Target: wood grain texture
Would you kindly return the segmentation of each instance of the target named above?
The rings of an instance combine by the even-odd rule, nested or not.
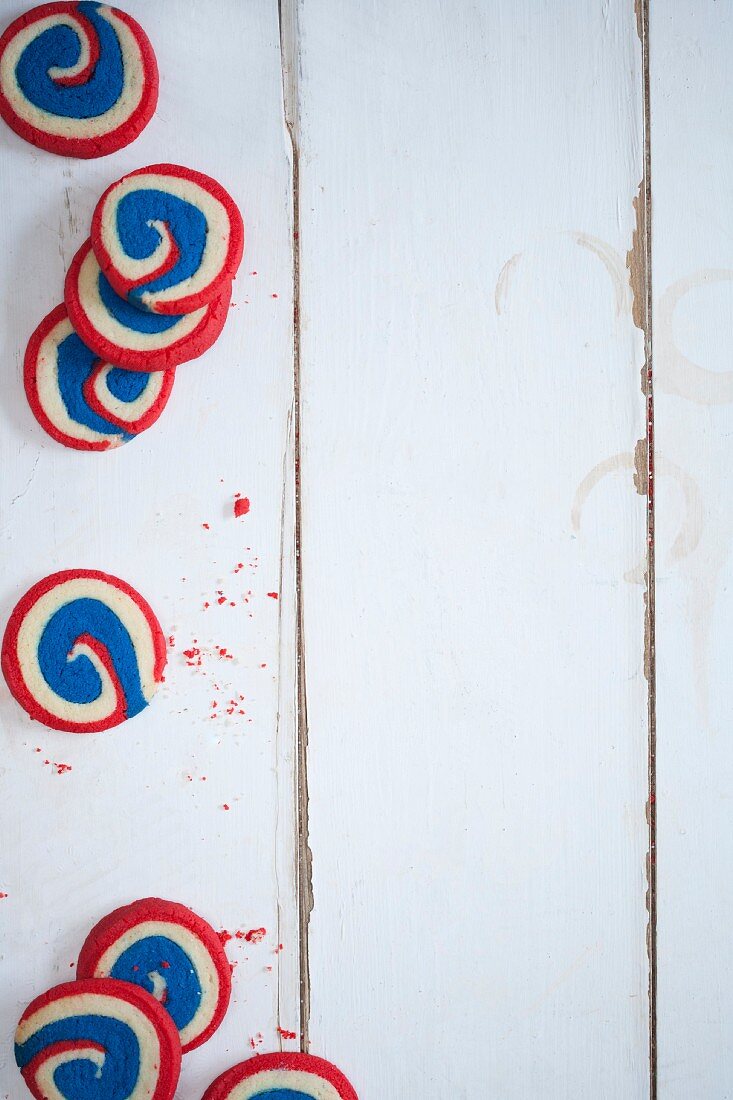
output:
[[[342,1063],[364,1097],[455,1096],[640,1098],[648,1095],[645,877],[646,689],[643,672],[644,502],[633,487],[633,451],[644,431],[641,333],[633,326],[625,258],[635,225],[632,204],[642,175],[640,50],[631,4],[417,2],[341,5],[325,0],[300,8],[303,569],[308,697],[310,817],[315,899],[310,938],[312,1048]]]
[[[22,1006],[48,986],[68,978],[86,932],[108,909],[137,897],[156,894],[186,902],[229,932],[264,927],[268,933],[258,946],[234,939],[227,947],[235,967],[233,1005],[218,1035],[185,1059],[180,1095],[197,1097],[218,1072],[257,1049],[277,1049],[283,1041],[276,1030],[298,1031],[298,955],[295,883],[294,766],[294,593],[293,570],[291,169],[283,119],[277,8],[268,0],[206,4],[177,0],[158,5],[132,0],[124,6],[143,23],[155,46],[162,74],[157,115],[139,140],[117,155],[91,162],[71,161],[33,150],[3,126],[0,132],[0,284],[3,289],[0,311],[0,539],[4,563],[0,604],[1,622],[29,584],[57,568],[79,566],[103,568],[128,580],[149,599],[173,639],[165,685],[148,711],[116,730],[87,738],[51,732],[29,721],[4,689],[0,693],[1,789],[4,829],[0,869],[2,962],[0,1009],[0,1096],[19,1096],[22,1089],[12,1058],[12,1033]],[[129,169],[162,160],[184,163],[219,178],[242,205],[249,237],[225,334],[203,359],[180,367],[169,407],[155,428],[115,453],[96,455],[67,451],[47,437],[31,416],[22,390],[21,367],[26,341],[41,317],[61,300],[65,267],[88,233],[93,206],[106,185]],[[251,499],[251,513],[235,520],[232,501],[238,491]],[[16,2],[0,4],[3,25],[22,10]],[[181,653],[195,643],[203,662],[192,667]],[[223,715],[231,697],[246,714]],[[220,659],[215,646],[225,646],[235,660]],[[68,764],[72,770],[58,775],[53,762]]]
[[[733,1015],[733,951],[729,931],[732,919],[730,794],[733,772],[730,739],[730,650],[733,639],[733,512],[729,475],[733,461],[733,373],[729,356],[733,315],[733,213],[729,199],[733,180],[732,134],[733,82],[729,61],[733,47],[733,14],[727,4],[651,4],[651,66],[655,423],[657,446],[657,593],[656,597],[658,833],[658,1019],[659,1093],[661,1100],[716,1100],[733,1095],[733,1066],[728,1051]]]

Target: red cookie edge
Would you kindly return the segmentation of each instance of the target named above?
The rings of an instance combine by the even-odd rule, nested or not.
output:
[[[123,148],[136,139],[152,118],[157,105],[159,90],[159,72],[156,58],[151,42],[140,24],[127,13],[115,7],[110,7],[115,15],[126,23],[138,42],[143,62],[143,94],[137,108],[130,117],[113,131],[95,138],[69,138],[58,135],[50,135],[26,122],[17,115],[4,93],[0,89],[0,115],[16,134],[34,146],[57,155],[89,159],[106,156]],[[54,13],[79,14],[77,0],[60,0],[60,2],[43,4],[29,10],[13,21],[0,36],[0,59],[12,37],[31,23]]]
[[[111,441],[85,441],[66,435],[47,415],[39,399],[37,383],[37,364],[40,347],[50,331],[63,320],[69,318],[66,306],[62,303],[51,311],[39,324],[30,338],[24,357],[24,387],[29,405],[37,421],[47,434],[66,447],[77,450],[98,452],[116,448]],[[144,415],[134,422],[125,422],[114,417],[106,410],[95,407],[91,395],[87,396],[88,405],[99,415],[129,434],[136,435],[150,427],[161,415],[168,401],[175,377],[175,369],[165,372],[161,391],[154,405],[150,407]],[[99,359],[96,370],[108,364]]]
[[[142,988],[114,979],[87,979],[82,981],[71,981],[53,987],[37,997],[29,1004],[20,1017],[19,1025],[36,1011],[68,995],[90,994],[112,996],[133,1006],[146,1016],[155,1029],[159,1041],[161,1058],[158,1084],[150,1100],[173,1100],[180,1075],[181,1063],[181,1050],[177,1031],[170,1017],[154,998]],[[46,1100],[34,1087],[28,1071],[32,1061],[21,1072],[27,1086],[36,1100]]]
[[[78,290],[78,278],[82,263],[91,249],[91,243],[88,239],[76,253],[67,272],[64,289],[65,303],[73,326],[84,343],[101,358],[126,369],[150,372],[160,370],[170,370],[184,362],[199,357],[215,343],[222,331],[227,317],[232,288],[230,283],[226,292],[207,307],[205,315],[193,331],[175,343],[163,349],[151,351],[137,351],[120,347],[107,338],[92,325],[80,301]]]
[[[317,1056],[300,1052],[281,1052],[259,1055],[238,1064],[225,1071],[207,1089],[201,1100],[226,1100],[235,1086],[263,1071],[280,1069],[313,1073],[328,1081],[337,1091],[342,1100],[358,1100],[355,1090],[341,1070],[333,1064]]]
[[[100,920],[89,933],[80,951],[76,971],[78,980],[100,977],[94,973],[101,957],[112,944],[135,925],[149,920],[176,923],[191,931],[204,945],[213,960],[219,979],[219,997],[215,1013],[209,1025],[193,1040],[181,1047],[184,1054],[204,1044],[218,1029],[227,1011],[231,994],[231,969],[221,940],[211,925],[187,906],[180,903],[152,897],[138,900],[116,909]]]
[[[166,640],[157,617],[148,603],[133,587],[115,576],[97,570],[81,569],[70,569],[57,572],[44,578],[32,586],[17,603],[10,616],[4,632],[0,654],[0,666],[11,694],[32,720],[40,721],[49,728],[66,732],[83,734],[101,732],[120,724],[126,720],[120,707],[102,723],[79,723],[67,722],[50,713],[38,704],[26,685],[16,658],[18,633],[22,622],[28,611],[39,598],[58,584],[78,577],[102,580],[111,584],[130,596],[142,611],[151,628],[154,642],[155,658],[154,676],[157,683],[161,682],[167,659]]]
[[[119,178],[105,190],[94,210],[91,228],[91,241],[94,252],[101,269],[112,286],[121,297],[127,298],[129,292],[135,284],[118,275],[112,257],[102,243],[101,224],[103,210],[108,194],[123,180],[139,175],[153,173],[190,180],[206,190],[222,203],[228,214],[231,230],[226,261],[219,276],[200,294],[184,296],[173,301],[157,304],[150,312],[166,315],[174,315],[192,312],[220,298],[234,278],[243,257],[245,244],[245,229],[242,215],[234,199],[217,180],[199,171],[170,163],[159,163],[135,170]]]

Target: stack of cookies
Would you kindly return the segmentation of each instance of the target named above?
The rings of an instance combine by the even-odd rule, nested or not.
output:
[[[65,279],[64,301],[43,320],[31,338],[25,355],[24,374],[26,394],[35,416],[50,435],[67,446],[85,450],[104,450],[126,442],[158,420],[170,394],[177,365],[202,355],[221,334],[228,312],[234,278],[244,250],[244,226],[237,204],[217,181],[199,172],[173,164],[157,164],[134,171],[111,184],[94,209],[90,237],[75,255]]]

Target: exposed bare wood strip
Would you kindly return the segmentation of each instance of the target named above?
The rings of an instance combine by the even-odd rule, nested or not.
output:
[[[637,224],[627,261],[632,291],[632,317],[644,335],[644,362],[641,382],[646,401],[646,435],[638,443],[636,458],[636,485],[647,496],[647,560],[645,597],[645,670],[648,686],[648,789],[647,812],[648,831],[647,884],[649,983],[649,1100],[656,1100],[657,1092],[657,884],[656,861],[657,826],[656,813],[656,665],[655,642],[655,534],[654,445],[653,340],[653,302],[651,256],[652,211],[651,206],[651,131],[649,53],[649,0],[635,0],[638,34],[641,41],[644,124],[644,172],[635,204]]]
[[[309,843],[309,809],[307,763],[308,731],[301,549],[302,509],[300,452],[301,448],[300,268],[299,125],[298,80],[299,56],[298,25],[298,0],[279,0],[279,10],[284,118],[291,145],[292,196],[293,341],[295,484],[296,633],[297,721],[296,799],[297,805],[298,851],[297,869],[298,887],[300,976],[300,1019],[301,1049],[307,1052],[309,1045],[310,981],[308,931],[313,902],[312,877],[312,855]]]

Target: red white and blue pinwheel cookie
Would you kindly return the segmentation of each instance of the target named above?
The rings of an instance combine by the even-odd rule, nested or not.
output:
[[[141,132],[154,113],[158,95],[158,70],[152,46],[139,24],[123,11],[98,3],[82,1],[47,3],[28,11],[13,22],[0,37],[0,114],[14,131],[35,146],[57,154],[86,158],[108,155],[132,142]]]
[[[15,1036],[15,1057],[26,1084],[36,1100],[153,1100],[173,1100],[180,1073],[181,1052],[177,1034],[170,1018],[154,998],[143,990],[123,982],[108,979],[71,982],[53,988],[35,999],[22,1014]]]
[[[187,1052],[205,1043],[220,1025],[228,1006],[231,990],[231,970],[220,938],[210,925],[184,905],[155,898],[147,898],[115,910],[96,925],[82,947],[77,966],[77,977],[113,978],[135,983],[150,993],[165,1007],[178,1031],[183,1052]]]
[[[115,291],[140,309],[166,315],[190,313],[214,301],[225,292],[235,276],[244,250],[244,226],[237,204],[217,181],[199,172],[173,164],[158,164],[136,170],[110,186],[99,201],[93,216],[91,234],[92,246],[102,271]]]
[[[65,302],[72,325],[83,342],[103,360],[132,370],[149,371],[169,369],[203,354],[218,338],[226,320],[231,294],[231,283],[223,295],[210,304],[189,314],[175,315],[160,315],[140,310],[114,291],[99,266],[88,240],[73,259],[65,280]]]
[[[175,376],[174,370],[147,373],[116,367],[100,359],[86,346],[73,329],[64,305],[60,305],[43,320],[30,339],[24,360],[24,381],[27,398],[36,418],[49,435],[68,447],[81,450],[100,451],[120,446],[150,427],[160,416],[168,400]]]
[[[13,696],[31,717],[52,728],[77,733],[90,733],[109,729],[136,715],[148,705],[162,680],[166,661],[166,643],[159,623],[145,599],[124,581],[99,571],[78,569],[57,572],[34,585],[21,599],[10,616],[4,635],[1,656],[2,671]]]
[[[308,1054],[283,1052],[261,1055],[239,1064],[226,1071],[209,1086],[201,1100],[274,1100],[278,1097],[288,1100],[358,1100],[355,1090],[341,1071],[328,1061]]]

